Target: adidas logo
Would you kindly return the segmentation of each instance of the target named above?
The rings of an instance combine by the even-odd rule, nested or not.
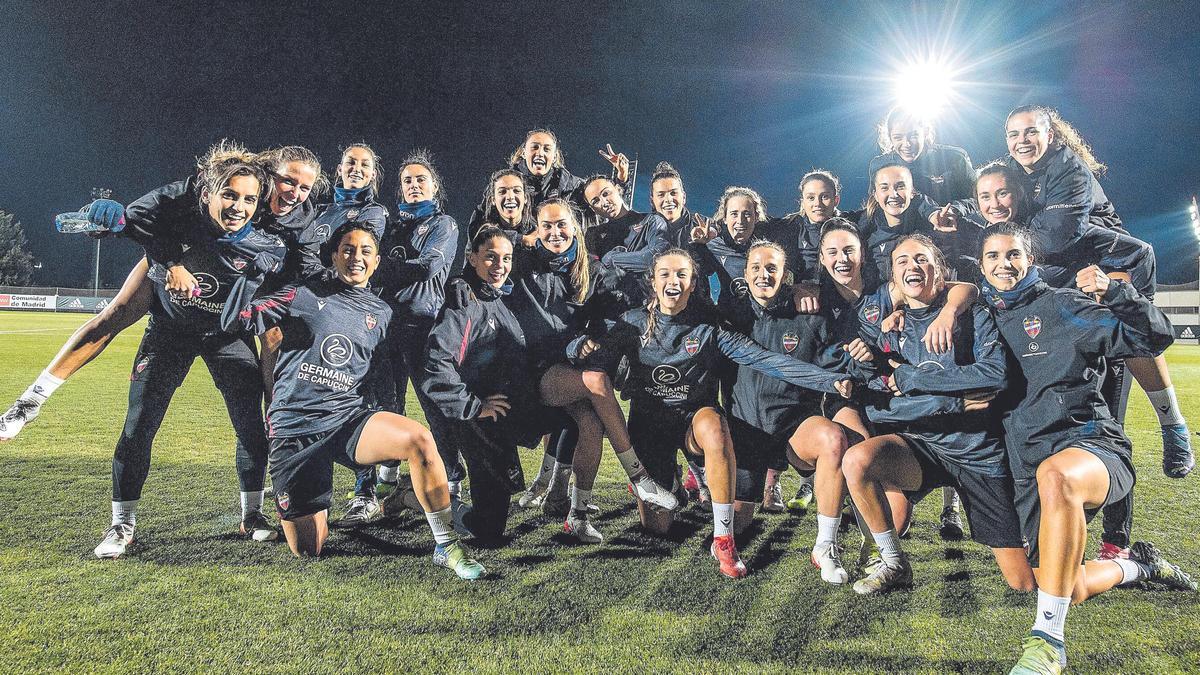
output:
[[[1194,339],[1196,336],[1191,327],[1189,326],[1184,328],[1184,329],[1180,335],[1180,338],[1189,338]]]

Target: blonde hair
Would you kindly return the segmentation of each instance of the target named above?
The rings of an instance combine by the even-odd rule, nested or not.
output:
[[[730,199],[738,196],[748,198],[754,204],[756,219],[756,223],[765,221],[767,217],[765,202],[757,192],[751,188],[738,186],[730,186],[726,188],[719,201],[716,213],[714,215],[712,219],[724,222],[727,204]]]
[[[311,191],[314,197],[323,194],[328,190],[329,182],[321,167],[318,157],[310,150],[302,146],[293,145],[273,148],[258,153],[256,159],[268,174],[280,174],[286,169],[286,165],[293,162],[299,162],[309,167],[314,171],[315,178]],[[273,191],[273,181],[269,186],[269,191]]]
[[[582,303],[587,299],[590,288],[590,281],[591,263],[581,223],[580,215],[572,204],[564,198],[556,197],[539,204],[535,213],[540,214],[542,210],[552,205],[562,206],[566,210],[575,230],[574,238],[577,247],[576,258],[572,264],[570,276],[572,285],[575,291],[575,303]]]
[[[204,193],[214,194],[237,176],[251,176],[259,182],[259,199],[268,199],[272,188],[258,155],[249,151],[242,145],[230,139],[223,139],[209,148],[207,152],[196,160],[198,195],[202,211]]]
[[[339,179],[345,180],[340,176],[341,168],[341,164],[344,160],[348,152],[353,149],[362,149],[369,153],[372,161],[374,174],[370,186],[374,194],[379,198],[384,171],[380,160],[376,152],[368,144],[361,142],[356,143],[352,143],[342,149],[337,172]]]

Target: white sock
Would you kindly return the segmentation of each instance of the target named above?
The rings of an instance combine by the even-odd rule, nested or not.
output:
[[[138,500],[119,501],[112,501],[112,518],[111,525],[123,524],[136,525],[136,509]]]
[[[36,399],[39,403],[43,402],[51,396],[57,388],[63,384],[65,380],[56,377],[50,374],[48,370],[44,370],[27,389],[21,398],[26,399]]]
[[[440,511],[425,514],[436,543],[439,544],[446,544],[452,542],[455,538],[452,525],[453,516],[451,507],[448,507]]]
[[[1064,632],[1065,622],[1070,605],[1071,597],[1063,597],[1053,596],[1041,590],[1038,590],[1037,610],[1033,630],[1042,632],[1064,643]]]
[[[943,506],[943,510],[951,509],[957,513],[960,509],[960,500],[957,491],[952,487],[943,487],[942,490]]]
[[[399,478],[399,466],[390,467],[385,465],[378,465],[378,477],[380,481],[391,483],[397,483]]]
[[[1180,411],[1174,387],[1172,386],[1165,389],[1146,393],[1158,417],[1161,426],[1180,424],[1185,423]]]
[[[549,484],[551,477],[551,473],[556,462],[557,461],[553,455],[547,454],[543,454],[542,463],[538,474],[534,482],[539,485],[544,486]]]
[[[721,536],[725,536],[731,534],[734,515],[734,508],[732,503],[718,503],[712,501],[714,524],[714,537]]]
[[[837,540],[838,530],[840,526],[841,514],[833,517],[825,516],[818,512],[817,519],[818,529],[814,549],[834,544]]]
[[[898,566],[901,562],[901,557],[900,540],[894,528],[880,533],[872,532],[872,536],[876,544],[879,548],[881,557],[884,563],[889,566]]]
[[[252,512],[261,512],[264,501],[264,490],[257,491],[244,491],[240,492],[240,496],[242,515],[243,520]]]
[[[572,510],[577,511],[584,512],[589,504],[592,497],[592,489],[582,490],[577,486],[571,486],[571,506]]]
[[[1147,576],[1145,567],[1134,560],[1126,559],[1117,558],[1110,560],[1121,568],[1123,576],[1120,585],[1132,583],[1141,580]]]
[[[623,452],[617,452],[616,454],[619,461],[627,475],[631,479],[644,472],[644,468],[632,447]]]

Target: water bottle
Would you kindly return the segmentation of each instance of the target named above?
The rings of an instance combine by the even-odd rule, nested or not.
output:
[[[104,226],[94,223],[89,220],[86,212],[82,211],[76,211],[58,214],[55,218],[55,225],[58,232],[68,234],[91,232],[103,232],[108,230]]]

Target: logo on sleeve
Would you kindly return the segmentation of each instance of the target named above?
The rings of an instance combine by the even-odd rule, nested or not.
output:
[[[398,245],[394,247],[388,252],[387,257],[392,260],[399,261],[405,260],[407,256],[403,246]]]
[[[347,211],[346,216],[347,220],[354,220],[360,214],[360,209],[354,208]]]
[[[678,383],[681,379],[681,372],[676,368],[669,365],[661,365],[654,368],[651,375],[653,382],[660,385],[672,385]]]
[[[684,348],[686,353],[690,356],[694,356],[698,351],[700,347],[700,342],[696,337],[688,336],[684,341]]]
[[[1039,316],[1026,316],[1023,321],[1023,326],[1026,333],[1031,339],[1035,339],[1040,334],[1042,322]]]
[[[878,322],[880,314],[880,309],[879,305],[873,303],[864,308],[863,313],[864,318],[871,324],[875,324]]]
[[[321,346],[321,357],[324,362],[333,367],[338,367],[343,366],[350,361],[353,354],[353,347],[351,342],[346,336],[339,334],[332,334],[323,340]]]
[[[612,248],[611,251],[613,253],[624,253],[628,252],[628,248],[623,245],[619,245]]]
[[[365,324],[368,330],[372,330],[376,327],[377,323],[377,318],[375,314],[371,313],[366,313],[365,318]]]
[[[330,238],[331,234],[331,230],[330,225],[323,223],[318,225],[316,229],[316,235],[321,241],[326,241]]]
[[[743,299],[749,295],[749,284],[746,279],[742,277],[738,277],[731,282],[731,291],[736,298]]]
[[[782,338],[782,345],[785,352],[790,353],[796,349],[799,343],[799,339],[798,335],[792,332],[786,332]]]
[[[231,260],[231,264],[234,269],[238,271],[242,270],[247,266],[248,262],[246,259],[238,257]]]

